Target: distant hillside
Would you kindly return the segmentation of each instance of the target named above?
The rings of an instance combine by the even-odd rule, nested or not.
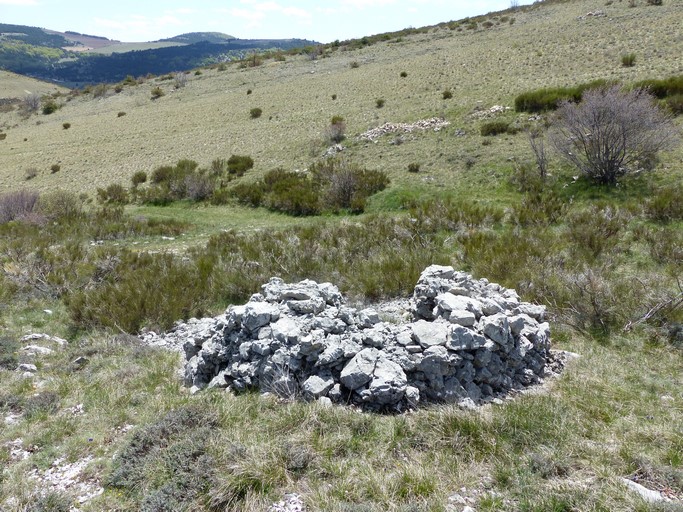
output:
[[[219,44],[238,39],[233,36],[218,32],[193,32],[178,35],[174,37],[160,40],[160,42],[174,42],[186,44],[192,44],[202,42],[206,42]]]
[[[316,44],[315,42],[301,39],[275,40],[266,39],[260,40],[237,39],[226,34],[211,32],[200,32],[183,34],[163,41],[147,43],[122,43],[97,36],[87,35],[69,31],[62,33],[39,28],[19,25],[0,24],[0,68],[44,80],[55,81],[71,87],[104,82],[117,82],[129,75],[165,74],[176,71],[182,71],[221,61],[242,58],[253,51],[284,50]]]

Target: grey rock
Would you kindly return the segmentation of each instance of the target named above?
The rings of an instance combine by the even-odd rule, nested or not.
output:
[[[358,324],[365,328],[370,328],[379,323],[380,322],[380,318],[376,310],[371,308],[367,308],[362,310],[358,312]]]
[[[278,319],[280,315],[279,309],[275,306],[266,302],[250,302],[245,306],[242,318],[242,324],[248,331],[253,332],[274,320]]]
[[[325,395],[335,384],[334,380],[331,375],[324,378],[322,376],[312,375],[303,383],[302,388],[306,397],[318,398]]]
[[[425,348],[426,348],[436,345],[445,345],[448,337],[448,332],[449,328],[447,324],[439,322],[429,322],[425,320],[419,320],[411,324],[411,328],[413,333],[413,339],[420,345]]]
[[[507,317],[504,314],[500,313],[498,314],[482,318],[481,323],[483,334],[500,345],[503,345],[507,343],[510,330]]]
[[[342,371],[340,377],[341,383],[349,389],[353,390],[357,389],[366,384],[371,380],[379,355],[379,350],[372,348],[366,348],[354,356],[346,365]]]

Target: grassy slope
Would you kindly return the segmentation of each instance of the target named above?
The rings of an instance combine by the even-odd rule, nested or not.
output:
[[[681,510],[675,505],[659,507],[647,505],[624,488],[619,477],[637,477],[648,487],[683,493],[682,352],[643,339],[642,333],[614,335],[599,343],[570,329],[554,326],[554,346],[582,354],[548,392],[471,412],[441,406],[400,417],[379,417],[309,404],[281,405],[253,394],[229,399],[222,393],[201,393],[192,397],[178,384],[176,356],[141,348],[119,337],[97,335],[75,336],[67,348],[39,361],[40,388],[10,372],[0,373],[3,400],[19,395],[32,414],[0,433],[0,446],[19,437],[38,448],[25,462],[13,462],[0,481],[0,500],[15,497],[17,506],[42,505],[26,475],[32,469],[46,470],[62,454],[70,461],[95,456],[86,474],[100,480],[109,474],[110,460],[132,437],[119,429],[130,424],[143,432],[174,408],[197,405],[217,416],[218,427],[211,436],[201,429],[188,429],[175,440],[178,451],[143,459],[133,469],[141,479],[141,492],[151,497],[161,483],[171,482],[167,494],[189,492],[170,474],[183,464],[171,458],[173,453],[208,453],[215,459],[199,459],[195,465],[208,476],[209,498],[217,510],[265,510],[285,492],[302,493],[310,511],[444,511],[453,492],[471,499],[476,511],[618,511]],[[171,93],[169,82],[160,82],[169,94],[154,103],[149,100],[150,83],[101,100],[76,98],[54,115],[23,121],[13,115],[0,118],[12,126],[0,147],[0,189],[65,187],[84,192],[113,181],[127,182],[131,172],[188,157],[207,165],[215,157],[239,153],[254,155],[257,175],[277,165],[301,169],[311,161],[311,150],[333,113],[345,116],[352,135],[386,121],[409,121],[443,113],[453,124],[447,132],[411,135],[402,146],[388,145],[391,135],[376,144],[350,144],[352,159],[391,172],[395,189],[414,189],[423,195],[446,186],[507,205],[513,193],[505,185],[511,157],[529,158],[523,135],[495,137],[486,147],[469,113],[478,105],[509,104],[518,91],[545,85],[567,85],[596,78],[634,79],[681,73],[683,41],[676,38],[683,2],[665,1],[665,6],[628,8],[625,1],[606,6],[582,1],[551,5],[516,16],[516,23],[476,33],[441,30],[312,62],[304,60],[270,63],[253,70],[205,71],[182,90]],[[174,241],[140,240],[142,246],[182,248],[228,226],[251,230],[269,226],[310,222],[250,210],[177,206],[170,208],[134,208],[134,215],[181,218],[194,224],[193,230]],[[13,334],[36,330],[66,335],[66,312],[58,302],[37,302],[6,307],[2,327]],[[139,510],[142,495],[111,489],[84,510]],[[666,157],[662,180],[680,179],[680,151]],[[30,397],[47,391],[57,393],[58,412]],[[639,270],[639,246],[625,241],[623,254]],[[633,50],[639,57],[635,68],[621,68],[619,56]],[[577,16],[600,7],[611,16],[579,21]],[[23,181],[23,171],[33,165],[42,173],[30,182]],[[249,109],[257,105],[265,109],[262,119],[249,120]],[[90,359],[83,370],[69,364],[80,354]],[[422,172],[414,176],[404,170],[413,161],[422,163]],[[180,478],[200,488],[206,482],[181,472]],[[391,191],[374,202],[375,210],[391,202]],[[440,92],[448,86],[455,92],[453,100],[443,101]],[[84,416],[67,413],[67,408],[83,403]],[[48,166],[60,160],[63,170],[52,176]],[[9,449],[0,448],[0,461],[9,460]],[[374,108],[378,97],[387,99],[383,110]],[[619,203],[629,189],[610,196]],[[454,136],[455,128],[465,128],[466,137]],[[464,167],[467,157],[475,160],[472,169]],[[49,305],[54,315],[40,312]]]
[[[22,75],[18,75],[14,73],[5,71],[0,71],[0,98],[24,98],[28,93],[49,94],[58,92],[65,93],[69,91],[65,88],[56,85],[30,78]],[[11,121],[4,117],[0,122],[2,124]]]
[[[253,155],[257,174],[276,167],[304,168],[325,149],[319,140],[332,115],[345,116],[351,137],[386,121],[408,121],[443,114],[453,123],[451,129],[439,134],[415,135],[418,141],[390,147],[385,139],[376,144],[352,144],[348,155],[370,167],[389,171],[397,184],[415,180],[404,172],[408,162],[419,162],[436,187],[451,183],[455,171],[461,177],[468,156],[483,168],[525,151],[524,136],[497,140],[487,148],[482,148],[477,124],[466,115],[479,105],[510,104],[518,92],[546,85],[568,85],[597,78],[617,78],[628,80],[682,73],[680,58],[683,41],[674,37],[683,8],[682,2],[665,2],[665,6],[628,8],[624,1],[603,8],[610,16],[580,20],[576,17],[594,9],[594,1],[575,1],[514,14],[516,22],[474,32],[443,29],[404,38],[403,42],[378,44],[356,52],[336,52],[329,58],[312,61],[301,58],[245,70],[209,71],[200,76],[192,76],[187,87],[173,92],[172,82],[150,83],[98,100],[86,96],[69,102],[54,115],[22,120],[15,114],[2,114],[0,121],[13,126],[0,149],[0,186],[12,189],[28,186],[45,190],[57,186],[88,192],[115,181],[126,183],[134,172],[190,157],[207,166],[215,157],[226,157],[233,153]],[[619,55],[633,51],[638,55],[636,67],[622,68]],[[29,184],[23,182],[24,171],[34,166],[42,173]],[[158,84],[168,93],[157,101],[150,101],[150,90]],[[249,118],[251,107],[262,107],[264,114],[258,121]],[[440,93],[447,87],[454,92],[454,99],[444,101]],[[49,166],[59,162],[63,171],[51,176]],[[375,107],[376,98],[385,98],[386,106],[380,110]],[[454,137],[454,129],[465,128],[467,137]],[[72,123],[69,131],[62,130],[62,122]],[[361,65],[354,70],[349,66],[354,60]],[[127,112],[126,117],[116,118],[119,111]],[[409,75],[400,79],[401,70]]]

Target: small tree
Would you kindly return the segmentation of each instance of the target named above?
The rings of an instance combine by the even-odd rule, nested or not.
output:
[[[634,166],[651,163],[658,152],[672,148],[678,139],[678,133],[669,115],[660,110],[646,89],[636,89],[626,92],[617,86],[585,91],[582,102],[577,104],[566,101],[561,102],[550,134],[552,144],[559,153],[587,176],[599,183],[614,185],[618,178],[633,170]]]

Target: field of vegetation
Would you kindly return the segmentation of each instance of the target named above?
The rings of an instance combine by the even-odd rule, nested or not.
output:
[[[298,493],[309,511],[507,511],[674,511],[683,509],[683,148],[643,155],[626,170],[617,167],[615,180],[600,183],[551,150],[552,131],[558,127],[557,98],[589,98],[595,87],[618,84],[618,95],[646,81],[679,135],[683,39],[677,36],[683,1],[548,2],[428,28],[334,44],[297,55],[254,55],[238,63],[160,77],[138,78],[45,97],[32,109],[22,93],[0,116],[0,312],[0,510],[41,510],[265,510],[289,493]],[[333,282],[356,305],[409,295],[422,269],[431,264],[446,264],[517,290],[523,299],[548,306],[554,348],[578,354],[559,377],[537,390],[470,410],[439,404],[402,415],[379,415],[250,393],[235,395],[211,389],[193,395],[181,385],[179,354],[141,344],[137,333],[168,330],[178,320],[213,315],[245,300],[272,276]],[[667,501],[648,503],[625,485],[624,478],[660,492]],[[417,122],[437,117],[449,124],[421,130]],[[69,485],[50,484],[56,474]]]

